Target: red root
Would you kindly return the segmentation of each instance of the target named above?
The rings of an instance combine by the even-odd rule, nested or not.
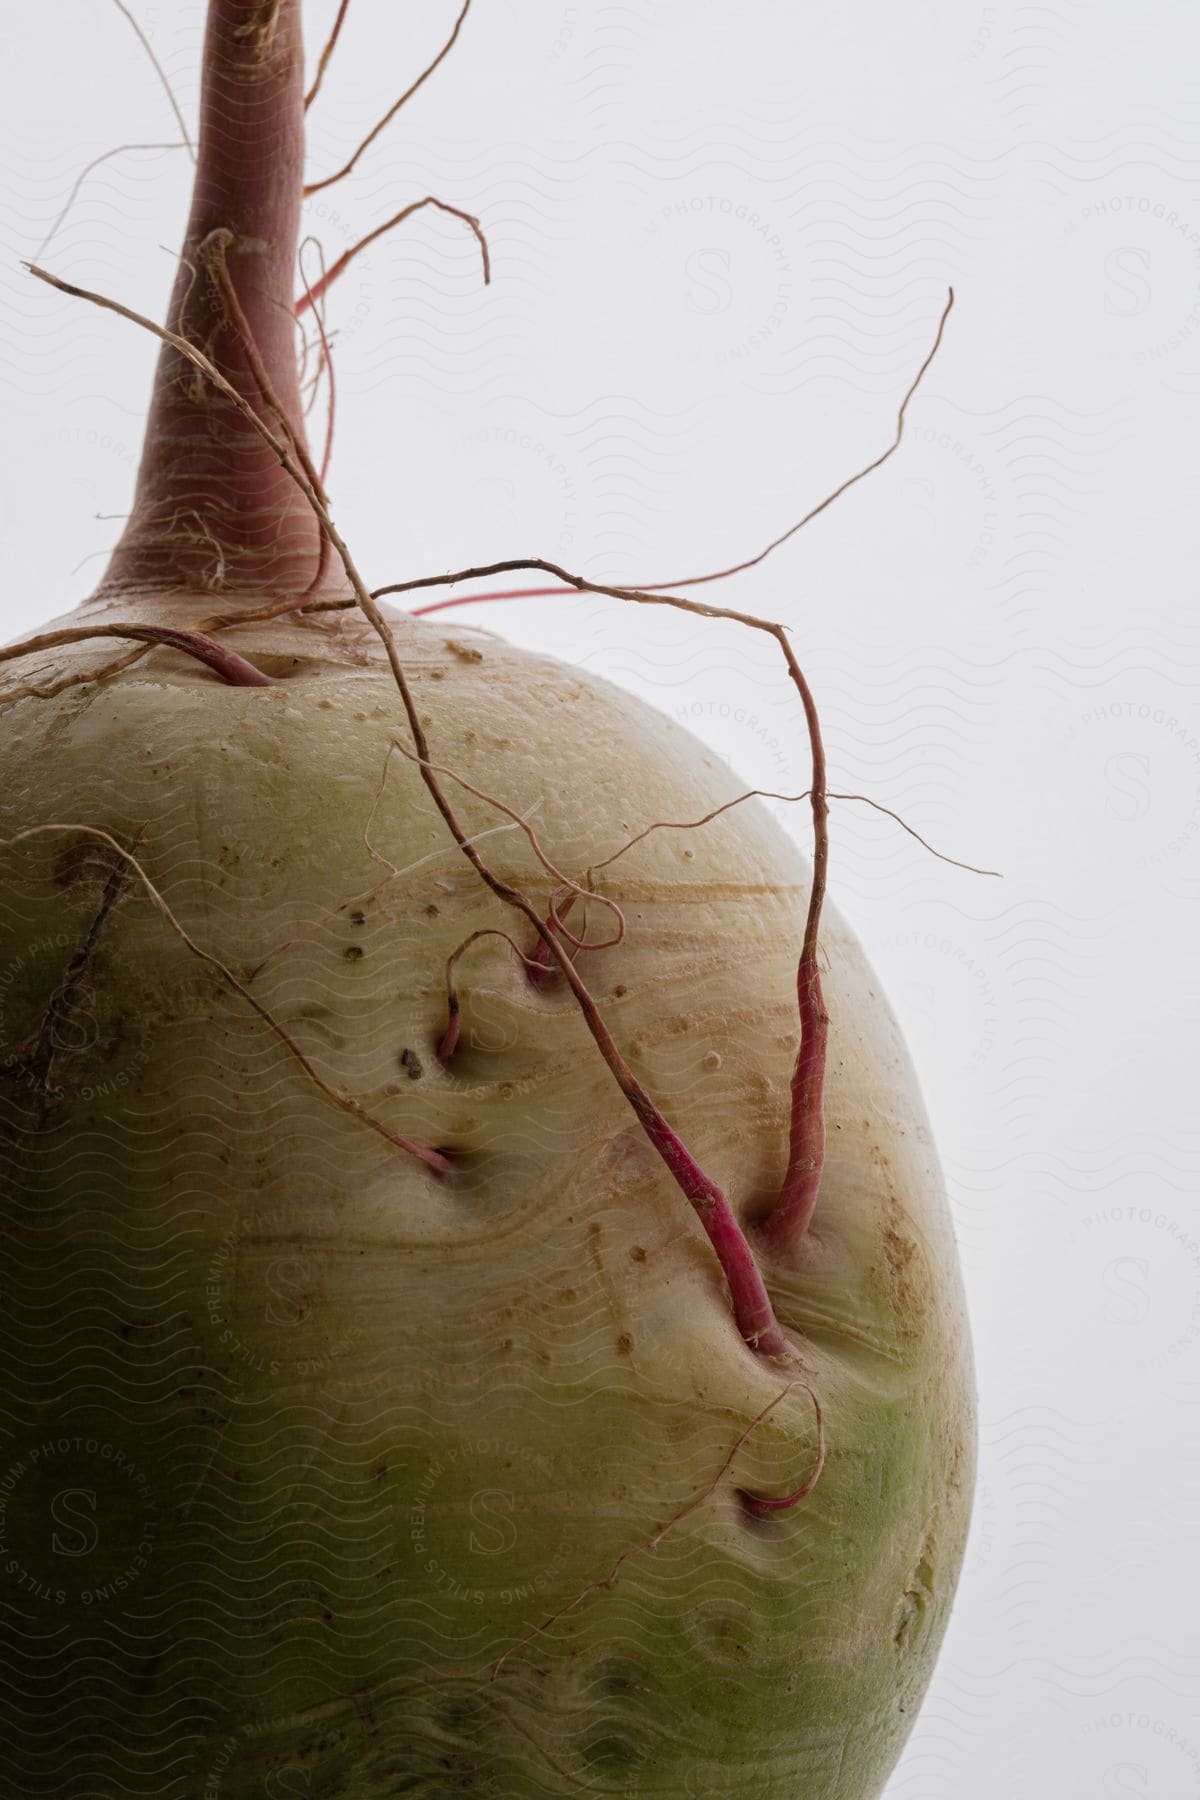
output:
[[[788,1166],[775,1206],[760,1232],[763,1242],[781,1251],[798,1242],[807,1230],[816,1206],[825,1160],[826,1130],[823,1104],[829,1020],[822,993],[816,955],[802,957],[798,968],[797,985],[801,1037],[791,1085],[791,1116]]]
[[[545,938],[539,937],[530,960],[529,977],[531,985],[538,989],[543,989],[551,985],[558,972],[551,965],[550,954]],[[567,894],[560,911],[556,901],[551,902],[545,924],[546,934],[562,934],[561,930],[577,898],[577,893],[573,891]]]
[[[443,1064],[447,1064],[452,1060],[459,1042],[461,1031],[461,1011],[457,993],[451,993],[448,999],[448,1015],[446,1028],[438,1044],[436,1053],[438,1058]]]
[[[84,298],[149,330],[198,371],[222,395],[230,399],[297,488],[340,559],[359,606],[381,642],[402,703],[423,782],[455,842],[483,882],[501,902],[519,911],[537,931],[570,987],[603,1060],[659,1155],[697,1212],[726,1274],[737,1325],[750,1348],[771,1357],[791,1351],[774,1314],[766,1287],[744,1234],[720,1189],[703,1174],[636,1077],[619,1050],[591,994],[555,935],[547,931],[530,899],[491,870],[461,824],[442,787],[430,757],[428,738],[390,627],[330,515],[322,494],[295,457],[290,443],[275,434],[236,387],[193,343],[117,302],[27,265],[38,278],[75,297]],[[777,624],[669,596],[653,596],[616,589],[615,598],[682,607],[705,616],[733,618],[769,632],[780,643],[794,680],[803,680],[783,628]],[[581,589],[592,586],[546,562],[536,564]],[[455,576],[401,584],[382,592],[451,582]],[[363,1117],[363,1110],[341,1095],[338,1102]]]
[[[306,113],[315,100],[319,91],[327,68],[337,44],[345,19],[350,0],[340,0],[339,9],[329,36],[320,55],[312,84],[304,98],[304,109]]]
[[[295,300],[295,312],[298,317],[320,300],[356,257],[371,244],[422,209],[432,207],[458,219],[470,227],[479,245],[482,257],[484,285],[489,285],[491,278],[490,251],[479,218],[434,196],[427,196],[408,205],[383,224],[376,228],[345,252],[320,279],[315,286],[307,287],[305,293]]]
[[[475,930],[450,954],[446,967],[447,1005],[447,1024],[436,1051],[439,1060],[446,1066],[452,1060],[460,1040],[461,1030],[461,1010],[454,971],[460,958],[473,945],[485,937],[500,937],[528,970],[531,959],[526,957],[509,934],[493,927]]]
[[[152,646],[159,645],[176,649],[209,666],[227,685],[260,687],[275,684],[274,679],[225,646],[202,633],[161,626],[99,624],[92,626],[65,629],[43,634],[0,650],[0,663],[68,644],[103,637],[140,641]]]
[[[418,91],[442,63],[456,42],[473,0],[465,0],[451,34],[438,54],[360,143],[349,160],[341,169],[317,182],[306,185],[302,192],[307,197],[336,183],[352,172],[361,156],[403,107]],[[341,26],[342,19],[338,18],[335,28],[334,39]],[[313,94],[318,84],[314,84]]]
[[[801,1490],[781,1501],[760,1500],[743,1490],[737,1490],[739,1498],[748,1509],[760,1506],[771,1510],[794,1504],[811,1492],[819,1479],[825,1463],[825,1445],[823,1415],[815,1392],[805,1381],[795,1378],[761,1410],[740,1435],[711,1482],[698,1496],[680,1510],[649,1539],[623,1552],[615,1561],[608,1575],[591,1583],[566,1604],[508,1648],[491,1667],[490,1679],[494,1681],[507,1661],[536,1637],[546,1635],[552,1626],[600,1590],[612,1590],[623,1567],[635,1556],[654,1552],[670,1533],[712,1498],[742,1449],[757,1428],[796,1385],[803,1386],[812,1398],[817,1411],[819,1441],[817,1461]]]
[[[755,1516],[766,1517],[775,1512],[789,1509],[809,1497],[819,1481],[826,1462],[826,1441],[823,1409],[815,1390],[805,1382],[800,1382],[812,1400],[816,1415],[818,1434],[817,1454],[812,1468],[803,1483],[790,1495],[775,1498],[756,1495],[745,1489],[737,1489],[738,1497],[745,1511]]]
[[[762,1355],[773,1356],[785,1354],[791,1347],[776,1319],[754,1255],[720,1188],[706,1175],[668,1123],[639,1088],[630,1097],[643,1129],[700,1219],[725,1274],[739,1331],[748,1344]]]
[[[308,304],[312,307],[322,350],[322,359],[314,384],[314,394],[322,372],[326,374],[328,382],[328,397],[325,439],[319,475],[320,487],[324,488],[331,460],[336,416],[337,389],[332,351],[324,320],[324,308],[314,304],[311,285],[305,280],[305,290]],[[324,553],[321,566],[314,584],[324,570]],[[328,550],[328,536],[323,534],[323,546]],[[302,254],[304,246],[301,246],[300,272],[303,278]]]

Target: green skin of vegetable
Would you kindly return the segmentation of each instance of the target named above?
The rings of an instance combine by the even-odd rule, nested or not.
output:
[[[287,679],[270,688],[232,689],[170,649],[105,684],[9,705],[3,721],[3,834],[54,821],[98,826],[132,846],[185,929],[244,979],[270,951],[324,920],[249,984],[328,1080],[403,1134],[456,1151],[457,1174],[443,1180],[326,1099],[240,995],[194,955],[99,842],[76,831],[4,849],[0,1013],[6,1283],[1,1333],[0,1574],[9,1606],[0,1661],[0,1784],[18,1793],[106,1792],[167,1797],[693,1795],[859,1800],[878,1794],[913,1722],[946,1623],[968,1523],[974,1444],[969,1347],[947,1206],[910,1062],[860,947],[832,908],[823,929],[830,1036],[827,1164],[814,1226],[786,1257],[762,1261],[774,1304],[825,1411],[829,1460],[811,1497],[767,1518],[749,1516],[737,1493],[789,1494],[812,1467],[817,1441],[811,1396],[739,1339],[709,1243],[612,1082],[568,994],[534,988],[505,944],[485,938],[462,959],[463,1042],[449,1070],[433,1054],[445,1018],[444,959],[472,929],[512,923],[450,842],[411,761],[393,756],[370,842],[404,872],[384,887],[363,835],[401,714],[366,628],[343,618],[333,634],[284,623],[230,632],[233,647]],[[623,944],[584,958],[587,979],[635,1069],[748,1228],[768,1210],[784,1167],[807,866],[757,801],[692,832],[657,831],[601,877],[629,923]],[[603,681],[472,634],[405,619],[395,629],[437,757],[534,819],[558,866],[579,872],[654,819],[694,820],[739,790],[696,738]],[[552,884],[513,830],[481,845],[495,868],[545,901]],[[505,821],[468,795],[462,810],[473,832]],[[782,1393],[718,1480],[751,1420]],[[697,1500],[655,1549],[635,1552]]]
[[[826,1164],[814,1223],[799,1242],[759,1259],[775,1308],[824,1411],[829,1458],[809,1498],[762,1517],[738,1497],[790,1495],[815,1466],[817,1415],[797,1372],[742,1342],[711,1245],[612,1080],[570,994],[535,984],[499,938],[483,938],[459,963],[463,1038],[449,1068],[439,1064],[447,956],[477,928],[530,931],[467,866],[411,762],[387,747],[409,737],[379,642],[357,612],[245,622],[264,601],[345,594],[335,557],[318,573],[314,511],[242,413],[169,349],[161,355],[134,508],[98,596],[60,623],[206,627],[277,679],[271,687],[231,687],[177,649],[155,648],[117,676],[0,706],[0,836],[65,825],[0,849],[0,1592],[0,1793],[36,1797],[560,1800],[571,1795],[867,1800],[878,1794],[913,1722],[947,1620],[969,1516],[974,1442],[970,1357],[951,1228],[914,1074],[864,955],[831,906],[820,932],[830,1024]],[[599,877],[628,920],[625,941],[579,964],[634,1070],[755,1239],[786,1168],[797,980],[809,871],[786,835],[754,801],[692,832],[657,831]],[[739,790],[694,737],[604,682],[461,630],[400,618],[394,628],[434,756],[534,820],[557,865],[578,876],[654,819],[696,820]],[[170,319],[267,424],[303,435],[291,301],[304,155],[299,0],[210,0],[195,195]],[[311,1061],[307,1074],[265,1018],[160,913],[139,876],[85,826],[133,850],[195,944],[221,959]],[[13,681],[46,687],[113,656],[109,639],[6,664]],[[495,870],[547,905],[553,884],[511,828],[482,841]],[[455,1153],[445,1179],[320,1091],[315,1075],[406,1138]],[[203,247],[220,241],[242,320],[232,318]],[[472,833],[508,822],[447,783]],[[274,391],[265,402],[246,334]]]

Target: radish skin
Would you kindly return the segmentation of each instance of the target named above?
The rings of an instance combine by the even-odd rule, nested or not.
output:
[[[687,731],[604,681],[481,635],[468,657],[437,621],[386,610],[365,586],[331,516],[305,440],[293,331],[305,92],[298,0],[211,0],[195,193],[130,520],[97,594],[12,654],[13,694],[0,703],[0,1177],[6,1256],[0,1335],[0,1566],[11,1606],[0,1648],[0,1790],[28,1796],[116,1791],[139,1800],[313,1792],[337,1800],[614,1794],[868,1800],[879,1795],[912,1725],[948,1618],[970,1511],[974,1445],[971,1357],[952,1229],[918,1086],[898,1028],[860,947],[790,838]],[[561,875],[620,909],[596,938]],[[146,654],[113,664],[96,637],[136,638]],[[811,798],[820,851],[826,781],[817,756]]]

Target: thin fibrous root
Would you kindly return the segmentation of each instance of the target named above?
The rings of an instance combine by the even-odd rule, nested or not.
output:
[[[310,925],[271,950],[248,974],[247,981],[254,981],[268,965],[287,951],[311,939],[323,927],[350,910],[364,908],[392,883],[453,852],[458,847],[449,843],[403,866],[395,865],[372,844],[370,834],[384,792],[394,746],[390,744],[384,760],[383,770],[363,831],[363,844],[369,856],[388,871],[383,878],[364,893],[354,896],[329,909]],[[519,820],[489,827],[475,834],[475,842],[516,829],[542,805],[540,797]]]
[[[660,830],[692,830],[702,827],[748,800],[758,798],[795,803],[811,798],[811,790],[790,794],[755,789],[747,791],[724,803],[697,820],[687,821],[655,821],[627,841],[613,854],[590,867],[589,876],[617,860],[654,832]],[[832,801],[862,803],[889,817],[937,859],[969,872],[984,876],[1000,878],[1000,872],[969,864],[937,850],[897,812],[868,796],[861,794],[828,792],[826,798]]]
[[[200,946],[188,933],[138,859],[105,830],[84,824],[54,822],[28,827],[7,838],[0,838],[0,848],[10,848],[41,835],[77,833],[103,842],[135,872],[158,911],[193,955],[216,971],[268,1027],[317,1088],[332,1103],[400,1149],[422,1161],[437,1174],[449,1174],[453,1167],[448,1157],[396,1132],[369,1112],[361,1103],[326,1082],[287,1030],[218,956]]]
[[[141,43],[162,85],[179,128],[183,142],[194,163],[196,159],[196,151],[189,132],[186,121],[166,72],[148,37],[132,12],[123,0],[113,0],[115,4],[124,16]]]
[[[232,650],[202,633],[161,626],[129,624],[94,625],[66,628],[39,635],[12,646],[0,647],[0,663],[68,644],[106,637],[139,641],[150,647],[163,646],[181,651],[212,669],[228,686],[261,687],[275,684],[275,680]],[[100,675],[127,665],[127,660],[104,671],[90,671],[76,679],[98,679]],[[21,696],[17,691],[0,695],[5,700]]]
[[[776,640],[800,700],[809,738],[813,775],[809,793],[813,819],[813,873],[797,975],[797,990],[801,1037],[791,1084],[790,1146],[788,1164],[773,1211],[761,1229],[761,1241],[780,1254],[795,1245],[808,1227],[820,1188],[825,1151],[824,1082],[828,1027],[817,957],[821,915],[826,890],[829,852],[826,758],[814,696],[782,624],[751,614],[653,590],[639,590],[592,582],[546,559],[510,559],[483,568],[389,584],[370,595],[373,603],[381,597],[522,568],[538,568],[576,589],[637,604],[670,606],[699,616],[729,620],[763,632]],[[673,1153],[657,1135],[658,1127],[642,1122],[671,1168]],[[555,944],[554,956],[564,968],[568,961]],[[537,928],[549,944],[550,936],[538,920]]]
[[[824,1467],[825,1449],[823,1414],[813,1388],[798,1378],[793,1378],[758,1414],[742,1432],[709,1485],[701,1493],[678,1512],[650,1538],[620,1554],[606,1577],[596,1580],[512,1645],[491,1665],[490,1680],[495,1681],[506,1662],[537,1637],[546,1635],[557,1622],[597,1592],[613,1588],[623,1567],[635,1557],[653,1552],[674,1529],[694,1513],[712,1497],[751,1435],[796,1385],[803,1387],[813,1400],[817,1410],[819,1440],[817,1460],[805,1482],[795,1494],[778,1501],[762,1500],[739,1489],[739,1498],[748,1509],[762,1507],[772,1510],[796,1504],[813,1491]]]
[[[15,688],[0,692],[0,706],[27,697],[50,699],[72,688],[90,682],[102,681],[135,665],[151,652],[152,644],[143,646],[98,668],[72,672],[45,686],[32,681]]]
[[[739,1499],[746,1510],[757,1516],[768,1516],[778,1511],[787,1510],[803,1501],[813,1492],[824,1470],[826,1459],[826,1434],[823,1408],[816,1392],[807,1382],[798,1379],[792,1385],[802,1386],[813,1402],[816,1417],[818,1437],[817,1453],[811,1470],[799,1487],[789,1495],[778,1497],[756,1495],[746,1489],[737,1489]]]
[[[485,578],[498,573],[540,569],[552,574],[569,587],[621,599],[636,595],[649,599],[669,588],[699,585],[728,578],[757,566],[865,477],[885,464],[902,443],[907,409],[939,349],[955,294],[951,287],[932,345],[900,405],[893,440],[883,453],[839,484],[831,493],[755,555],[726,568],[675,581],[603,586],[569,575],[543,559],[511,559],[432,578],[376,590],[376,596]],[[561,596],[563,587],[530,587],[487,594],[458,596],[411,609],[411,616],[424,617],[446,610],[497,600]],[[252,617],[272,618],[307,607],[307,597],[291,597]],[[346,609],[358,604],[354,599],[323,602],[329,610]],[[219,623],[238,623],[236,615]],[[149,321],[138,320],[156,329]]]
[[[495,927],[474,930],[451,952],[446,964],[447,1024],[436,1050],[437,1057],[444,1065],[451,1062],[458,1047],[461,1031],[461,1009],[454,969],[462,955],[477,942],[486,937],[497,937],[503,940],[527,968],[532,960],[523,953],[511,935]]]
[[[305,198],[334,184],[350,174],[365,151],[436,70],[454,46],[470,8],[471,0],[465,0],[449,38],[436,57],[383,116],[360,143],[350,158],[342,168],[317,182],[306,185],[303,191]]]
[[[573,935],[566,927],[561,915],[556,915],[550,929],[563,937],[576,949],[602,949],[614,947],[624,940],[626,925],[622,910],[616,902],[592,890],[581,887],[557,868],[544,852],[536,832],[527,819],[502,801],[476,786],[456,771],[444,765],[429,763],[428,768],[437,774],[447,776],[468,792],[505,815],[523,832],[543,868],[550,874],[573,896],[599,902],[612,912],[616,922],[616,933],[611,938],[590,944]],[[420,763],[421,759],[396,739],[390,746],[411,761]]]
[[[951,286],[931,347],[899,405],[893,439],[883,452],[838,484],[829,494],[753,556],[720,569],[664,581],[625,583],[621,590],[596,587],[589,591],[617,595],[635,592],[650,596],[668,589],[700,585],[727,579],[756,567],[844,496],[848,491],[885,464],[901,446],[908,408],[939,350],[956,294]],[[427,616],[443,610],[499,599],[555,597],[561,589],[540,587],[509,590],[500,593],[457,597],[414,609],[414,616]],[[537,559],[501,562],[446,578],[446,585],[465,579],[480,579],[493,574],[528,569],[542,569],[559,574],[553,566]],[[570,585],[582,585],[572,579]]]
[[[336,417],[337,389],[330,337],[326,330],[324,306],[315,303],[311,286],[304,275],[303,250],[310,241],[316,243],[322,262],[322,280],[326,280],[323,249],[315,239],[306,238],[300,247],[299,260],[300,273],[305,282],[305,293],[308,305],[312,308],[320,340],[322,356],[313,385],[313,401],[314,405],[322,372],[328,377],[328,396],[325,439],[319,473],[322,489],[326,481],[331,461]],[[324,556],[322,558],[312,588],[323,573]],[[328,545],[328,538],[323,535],[323,545]]]
[[[155,648],[155,642],[147,642],[142,647],[97,668],[80,670],[63,676],[47,687],[30,683],[0,692],[0,705],[26,697],[48,699],[74,687],[107,679],[137,664]],[[255,611],[216,615],[203,621],[192,636],[205,636],[215,630],[232,630],[297,611],[343,610],[354,602],[311,602],[304,596],[289,598]],[[26,655],[25,644],[0,651],[0,659]],[[103,635],[88,627],[84,636]],[[29,640],[34,643],[47,641],[45,636],[40,640]]]
[[[333,26],[320,55],[313,81],[304,99],[304,109],[306,113],[317,97],[327,68],[337,44],[348,10],[349,0],[341,0]]]
[[[389,624],[364,580],[323,499],[283,439],[279,438],[205,355],[188,340],[114,300],[66,282],[33,265],[26,265],[35,276],[55,288],[128,319],[172,346],[234,404],[272,450],[313,509],[336,550],[358,604],[382,644],[403,707],[425,784],[453,839],[481,879],[499,900],[521,913],[541,937],[567,981],[600,1054],[647,1137],[700,1220],[725,1275],[738,1331],[751,1350],[766,1357],[791,1357],[796,1353],[778,1322],[755,1255],[721,1188],[702,1170],[622,1056],[590,992],[554,934],[547,930],[529,897],[500,879],[485,861],[457,818],[431,764],[427,736]],[[783,639],[782,628],[759,623]],[[691,610],[716,612],[691,603]]]
[[[670,588],[695,586],[726,579],[754,568],[833,505],[852,488],[883,466],[898,450],[903,438],[907,410],[941,346],[947,322],[955,302],[955,292],[951,285],[931,346],[903,398],[899,407],[893,440],[882,453],[844,480],[802,517],[752,557],[719,570],[650,584],[632,583],[631,587],[641,587],[650,592]]]
[[[566,918],[574,905],[578,892],[562,889],[551,898],[545,923],[547,932],[554,933],[564,929]],[[551,967],[545,941],[539,936],[531,959],[526,959],[530,966],[530,982],[536,988],[545,987],[558,972]]]
[[[310,287],[294,302],[297,318],[319,301],[358,255],[381,237],[424,208],[433,207],[467,224],[473,232],[481,251],[484,286],[491,284],[491,267],[489,246],[478,217],[435,196],[429,195],[408,205],[383,224],[373,230],[340,256],[314,287]]]
[[[85,165],[78,175],[62,208],[34,252],[35,257],[40,257],[47,249],[57,234],[71,210],[88,175],[105,162],[121,154],[144,151],[167,151],[186,148],[191,150],[191,146],[181,141],[127,143],[114,146]]]

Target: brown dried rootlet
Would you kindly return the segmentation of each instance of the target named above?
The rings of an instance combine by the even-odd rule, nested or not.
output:
[[[4,669],[0,761],[0,1173],[5,1241],[0,1410],[0,1790],[25,1795],[425,1797],[612,1795],[864,1800],[879,1793],[918,1709],[949,1612],[969,1513],[973,1452],[970,1357],[952,1232],[916,1081],[895,1022],[855,939],[829,904],[818,921],[827,1030],[818,1205],[801,1230],[780,1231],[777,1207],[796,1141],[797,958],[813,930],[810,868],[772,818],[681,727],[602,681],[485,636],[363,606],[304,442],[292,308],[304,93],[298,0],[211,5],[195,202],[169,327],[226,381],[164,345],[132,519],[99,592]],[[682,1197],[654,1118],[664,1119],[728,1211],[729,1233],[713,1236],[714,1200]],[[762,1331],[745,1330],[732,1258],[741,1246],[763,1291]],[[447,965],[459,1024],[446,1053]],[[133,650],[78,633],[141,634]]]

